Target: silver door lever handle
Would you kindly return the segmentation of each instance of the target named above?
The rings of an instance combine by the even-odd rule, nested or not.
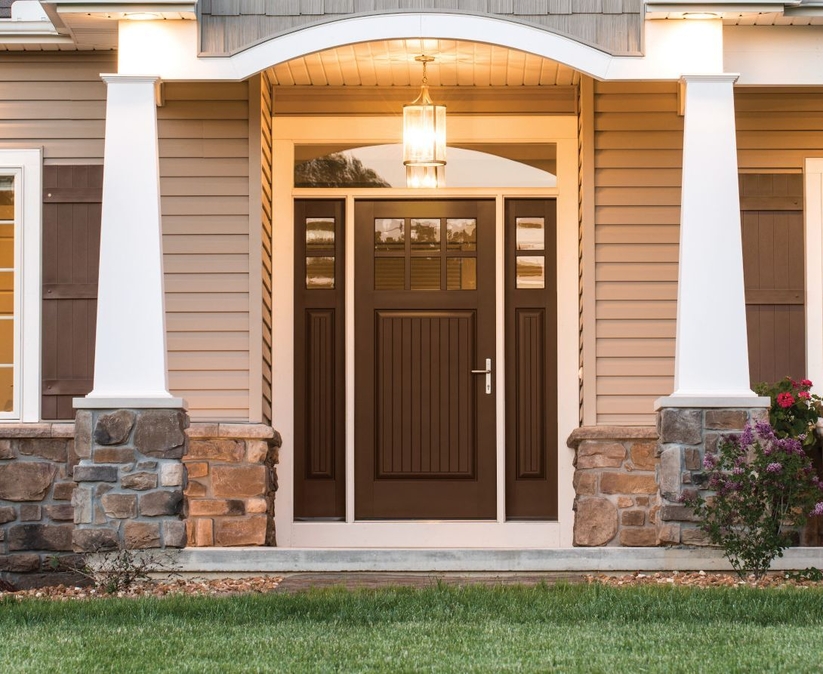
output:
[[[485,375],[486,379],[485,384],[485,394],[491,394],[491,382],[492,366],[492,362],[491,358],[486,358],[485,363],[486,369],[478,370],[471,370],[471,374],[481,374]]]

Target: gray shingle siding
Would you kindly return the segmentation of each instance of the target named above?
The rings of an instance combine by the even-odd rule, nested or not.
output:
[[[305,26],[341,19],[345,16],[410,11],[452,11],[505,18],[569,36],[613,54],[639,55],[643,22],[641,0],[199,0],[197,7],[201,30],[201,52],[205,55],[220,55],[236,53],[254,44]],[[12,0],[0,0],[0,17],[4,5]]]
[[[7,19],[11,17],[11,5],[14,0],[0,0],[0,19]]]

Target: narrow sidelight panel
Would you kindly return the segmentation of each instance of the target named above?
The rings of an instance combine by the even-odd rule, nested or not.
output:
[[[344,344],[344,202],[340,200],[295,200],[295,448],[295,519],[345,519],[345,397]]]
[[[557,520],[557,437],[556,250],[556,200],[523,199],[506,201],[506,372],[506,515],[509,520]],[[576,397],[579,393],[575,390],[566,393]]]

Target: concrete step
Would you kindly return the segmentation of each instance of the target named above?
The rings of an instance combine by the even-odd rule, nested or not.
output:
[[[291,572],[569,572],[698,571],[730,571],[731,567],[719,550],[700,548],[585,548],[536,550],[500,549],[363,549],[330,549],[238,547],[234,548],[188,548],[181,551],[177,563],[183,573],[277,574]],[[812,567],[823,569],[823,548],[790,548],[772,564],[772,570],[802,569]]]

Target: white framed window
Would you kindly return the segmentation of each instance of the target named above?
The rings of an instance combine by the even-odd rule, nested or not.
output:
[[[29,422],[39,421],[40,411],[41,256],[42,202],[42,156],[40,150],[0,150],[0,419]]]

